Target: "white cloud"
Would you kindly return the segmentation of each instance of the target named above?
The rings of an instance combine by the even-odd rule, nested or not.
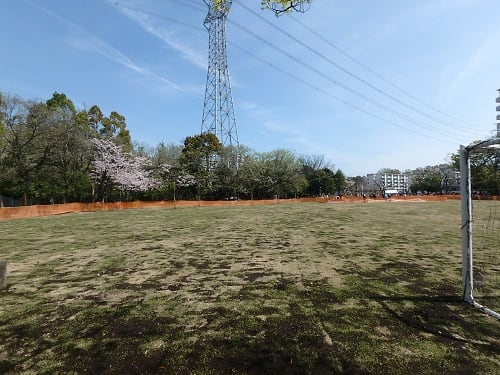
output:
[[[499,27],[483,39],[483,40],[471,55],[467,61],[462,62],[460,69],[454,80],[449,84],[448,89],[451,92],[456,92],[466,81],[475,79],[485,71],[490,71],[495,65],[495,71],[498,73],[497,65],[500,60],[500,53],[498,49],[498,43],[500,39],[500,27]],[[491,77],[491,79],[497,81],[500,77],[498,74],[497,77]]]
[[[96,37],[90,34],[83,38],[68,38],[67,41],[73,48],[84,51],[92,51],[101,55],[110,60],[136,72],[141,75],[151,77],[164,83],[177,90],[183,90],[181,87],[168,79],[145,68],[140,66],[131,59],[115,48]]]
[[[207,70],[207,60],[205,55],[200,53],[194,48],[190,46],[186,43],[178,39],[174,36],[175,32],[169,30],[162,26],[155,25],[155,18],[161,19],[160,15],[157,17],[150,16],[147,12],[142,12],[134,7],[124,4],[117,4],[119,10],[128,17],[141,26],[145,31],[158,38],[165,43],[171,48],[179,52],[185,60],[198,67],[204,70]],[[116,4],[110,0],[107,0],[111,3]]]
[[[70,46],[78,50],[85,51],[92,51],[141,75],[153,78],[163,83],[176,90],[182,91],[186,91],[186,90],[172,81],[136,63],[130,58],[114,47],[87,30],[80,26],[52,11],[38,4],[34,3],[32,4],[46,13],[55,18],[60,22],[66,24],[69,28],[77,31],[79,35],[78,37],[68,37],[67,41]]]

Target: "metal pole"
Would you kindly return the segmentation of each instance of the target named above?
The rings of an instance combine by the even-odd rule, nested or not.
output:
[[[461,219],[462,257],[462,276],[463,298],[466,302],[473,303],[473,295],[472,297],[473,283],[472,254],[472,204],[471,200],[470,165],[469,152],[465,146],[460,146],[460,161],[461,183]]]
[[[0,290],[7,288],[7,260],[5,259],[0,259]]]

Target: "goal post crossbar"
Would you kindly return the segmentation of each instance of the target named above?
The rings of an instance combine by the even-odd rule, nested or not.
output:
[[[500,137],[494,137],[494,138],[479,142],[474,143],[468,146],[460,146],[460,162],[461,184],[461,227],[462,249],[462,278],[463,300],[480,309],[486,313],[500,319],[500,314],[474,301],[473,292],[473,260],[472,237],[472,204],[471,183],[470,160],[470,154],[478,152],[500,152]]]

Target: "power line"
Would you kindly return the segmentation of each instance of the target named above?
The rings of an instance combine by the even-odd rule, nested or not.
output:
[[[176,3],[185,7],[193,9],[204,12],[206,11],[205,7],[200,4],[200,1],[202,0],[197,1],[177,0],[170,0],[175,2],[177,2]]]
[[[435,122],[442,124],[447,124],[452,127],[454,133],[459,128],[472,134],[473,130],[459,125],[455,123],[451,123],[435,117],[421,110],[410,104],[406,103],[394,96],[388,93],[348,70],[316,50],[315,50],[286,31],[265,19],[259,14],[250,9],[241,3],[240,5],[245,9],[271,26],[299,44],[348,75],[366,85],[381,94],[403,106],[408,108],[421,115]],[[387,81],[377,73],[365,65],[357,61],[357,63],[361,65],[378,76],[383,80]],[[316,36],[320,36],[324,40],[329,42],[311,29],[307,28],[316,34]],[[446,115],[448,115],[438,109],[434,109]],[[332,44],[331,44],[335,49],[340,49]],[[354,59],[346,53],[341,51],[352,59]],[[407,93],[408,96],[415,97],[408,93]],[[389,82],[393,86],[397,87],[397,86]],[[418,101],[421,101],[417,98],[414,98]]]
[[[204,32],[205,30],[197,26],[183,22],[173,18],[158,14],[158,13],[145,10],[145,9],[134,6],[127,5],[116,1],[115,4],[118,7],[134,11],[134,12],[141,13],[147,15],[173,23],[199,31]],[[189,4],[183,3],[179,3],[181,4],[189,7]]]
[[[421,127],[438,134],[451,138],[457,135],[454,133],[445,132],[421,121],[416,120],[407,115],[386,106],[363,94],[358,91],[353,89],[348,86],[337,81],[325,73],[321,71],[277,46],[243,26],[229,19],[226,21],[240,29],[289,58],[297,63],[310,70],[332,83],[357,96],[362,98],[373,105],[388,112],[398,116],[406,121],[410,122],[417,126]]]
[[[472,127],[476,127],[477,125],[468,123],[450,114],[445,112],[434,106],[422,100],[417,97],[386,78],[379,73],[362,62],[354,57],[314,30],[302,22],[298,20],[295,16],[289,16],[293,21],[308,31],[333,48],[338,52],[370,73],[388,85],[412,99],[421,104],[435,111],[440,114],[449,118],[453,120],[464,124]],[[456,127],[455,122],[451,126]],[[469,131],[469,127],[463,128]],[[450,125],[452,123],[446,122]]]
[[[237,49],[258,60],[285,75],[319,92],[344,104],[345,105],[369,116],[418,135],[426,137],[429,135],[421,133],[385,118],[377,115],[333,94],[332,94],[327,91],[316,86],[294,74],[287,71],[277,66],[233,42],[227,41],[232,47]],[[200,27],[190,24],[185,23],[169,17],[161,15],[155,12],[148,11],[137,7],[126,5],[116,3],[116,5],[133,11],[145,14],[150,16],[193,29],[200,32],[205,32],[205,30]],[[284,53],[291,58],[293,57],[280,49],[280,52]],[[182,3],[184,5],[191,8],[190,4]],[[272,43],[265,42],[276,48]]]
[[[337,63],[323,54],[314,49],[299,39],[275,24],[275,23],[269,21],[253,10],[239,1],[237,3],[243,8],[276,30],[285,35],[306,49],[343,72],[358,81],[369,87],[380,94],[405,107],[429,119],[438,123],[442,123],[443,121],[435,118],[435,117],[417,108],[416,107],[401,100],[372,84],[366,80]],[[456,125],[452,126],[456,129]]]
[[[452,138],[458,142],[463,141],[455,137],[457,133],[446,133],[427,124],[416,120],[407,115],[381,104],[361,93],[335,80],[323,72],[313,67],[282,49],[260,36],[254,33],[247,28],[229,19],[230,23],[267,45],[301,65],[319,75],[325,79],[360,97],[369,102],[373,105],[390,113],[394,114],[408,122],[444,137],[448,141]],[[299,77],[278,67],[234,43],[228,42],[228,43],[258,60],[303,84],[358,111],[397,127],[428,138],[430,134],[425,134],[417,131],[413,128],[409,128],[360,107],[325,90],[313,85]],[[172,18],[161,15],[155,12],[147,11],[141,8],[124,5],[119,5],[117,1],[116,5],[161,19],[203,32],[206,31],[199,27]],[[189,4],[181,3],[192,8]]]
[[[277,66],[253,53],[234,43],[228,42],[232,47],[238,49],[243,52],[258,60],[283,74],[319,92],[344,104],[345,105],[376,119],[413,133],[424,137],[428,137],[428,134],[422,133],[415,130],[416,129],[409,128],[395,122],[373,113],[358,106],[327,91],[312,84],[306,80]],[[446,141],[450,140],[447,136]]]

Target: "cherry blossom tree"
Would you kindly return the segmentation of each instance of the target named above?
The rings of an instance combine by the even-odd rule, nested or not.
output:
[[[182,187],[189,187],[196,186],[197,182],[196,178],[192,175],[187,173],[183,173],[177,177],[176,182],[177,186]]]
[[[174,200],[176,199],[175,196],[175,187],[177,186],[182,191],[188,190],[193,188],[197,186],[198,184],[196,177],[190,174],[183,171],[179,171],[179,173],[176,177],[174,185]]]
[[[114,188],[122,192],[141,192],[153,189],[158,186],[158,182],[153,176],[150,169],[150,162],[146,157],[133,155],[125,152],[118,146],[111,141],[95,138],[91,141],[95,151],[92,175],[98,187],[97,196],[97,200],[102,200],[107,192]]]

